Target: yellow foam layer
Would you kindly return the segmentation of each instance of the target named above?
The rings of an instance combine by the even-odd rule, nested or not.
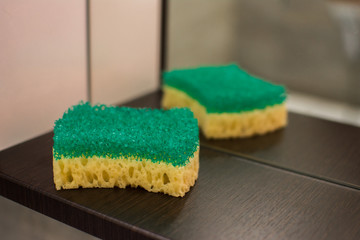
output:
[[[162,192],[177,197],[185,195],[195,183],[198,177],[199,165],[199,148],[186,166],[176,167],[162,162],[154,163],[150,160],[146,160],[138,161],[134,159],[120,158],[116,159],[104,158],[100,157],[63,159],[57,160],[53,159],[53,164],[54,182],[57,190],[64,189],[70,189],[82,187],[85,188],[111,188],[115,187],[124,188],[128,186],[135,187],[141,187],[150,192]]]
[[[183,92],[174,88],[168,86],[164,86],[163,89],[162,107],[168,109],[174,107],[188,107],[193,111],[194,115],[198,120],[199,125],[202,131],[207,138],[212,138],[216,139],[225,138],[248,137],[255,135],[261,135],[278,129],[287,125],[287,111],[285,103],[268,107],[264,109],[260,109],[239,113],[207,113],[206,108],[200,104],[200,103]]]

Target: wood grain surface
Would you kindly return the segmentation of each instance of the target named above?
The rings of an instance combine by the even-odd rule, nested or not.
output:
[[[342,183],[343,179],[354,182],[356,178],[354,173],[359,155],[357,148],[352,145],[356,141],[356,129],[312,118],[291,114],[290,125],[285,129],[260,138],[214,142],[201,139],[199,179],[189,193],[183,198],[176,198],[162,194],[149,193],[141,189],[84,189],[56,191],[53,183],[52,166],[52,133],[43,135],[0,152],[0,194],[39,212],[103,239],[290,239],[360,239],[360,190]],[[159,107],[161,92],[155,92],[125,105],[136,107]],[[331,162],[344,157],[348,160],[343,162],[344,166],[336,165],[341,171],[337,174]],[[332,139],[333,133],[343,140],[342,144]],[[311,144],[312,139],[322,140],[321,143]],[[285,141],[292,141],[297,146],[292,146]],[[321,146],[328,143],[331,149]],[[343,131],[349,134],[349,139],[344,135]],[[313,161],[312,168],[307,157]],[[346,173],[350,174],[352,178],[346,178]],[[298,137],[287,136],[291,133]],[[309,139],[312,133],[316,133]],[[303,132],[308,129],[308,133]]]
[[[289,113],[289,122],[286,128],[265,135],[242,139],[218,140],[208,140],[201,133],[200,138],[201,145],[209,147],[226,152],[291,171],[333,182],[355,188],[360,190],[360,128],[307,116],[293,113]],[[160,107],[161,92],[159,91],[126,104],[130,106],[143,106],[156,108]]]
[[[357,190],[299,175],[203,147],[200,152],[200,172],[198,182],[184,198],[176,198],[162,194],[149,193],[141,189],[85,189],[56,191],[52,179],[51,153],[52,143],[52,134],[50,133],[7,150],[0,152],[0,193],[4,196],[86,232],[105,239],[112,239],[120,237],[136,238],[209,239],[300,239],[360,239],[360,192]]]

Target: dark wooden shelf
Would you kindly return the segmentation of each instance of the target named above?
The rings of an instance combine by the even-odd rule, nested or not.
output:
[[[53,183],[52,168],[52,133],[43,135],[0,152],[0,194],[23,205],[98,237],[106,239],[220,239],[261,239],[265,238],[280,239],[360,239],[360,190],[340,183],[341,179],[357,184],[355,177],[346,179],[344,173],[334,175],[336,171],[324,171],[324,175],[334,173],[326,178],[319,178],[315,169],[322,163],[324,169],[329,168],[323,158],[334,155],[335,149],[328,150],[319,143],[315,147],[308,149],[306,154],[299,153],[299,157],[294,155],[312,134],[301,134],[299,144],[295,147],[283,141],[295,141],[283,131],[281,139],[276,141],[276,137],[264,136],[267,140],[253,139],[251,144],[236,148],[237,141],[232,141],[232,146],[223,142],[219,145],[201,140],[200,163],[200,174],[196,184],[184,198],[176,198],[162,194],[149,193],[141,189],[85,189],[56,191]],[[299,115],[291,115],[291,123],[286,131],[296,134],[295,130],[291,130],[292,126],[301,131],[302,123],[313,132],[316,125],[322,125],[322,132],[314,135],[328,135],[336,125],[325,121],[323,125],[320,120]],[[125,105],[140,107],[159,107],[161,92],[154,92]],[[343,150],[351,150],[344,164],[350,165],[360,157],[353,146],[354,137],[345,142],[334,158],[340,158]],[[309,161],[300,156],[314,160],[314,168],[295,168],[296,161]],[[287,146],[291,147],[293,155],[285,152]],[[343,125],[339,125],[338,136],[342,134]],[[328,138],[319,136],[325,143]],[[351,127],[354,132],[359,129]],[[326,126],[331,127],[327,132]]]
[[[200,141],[202,145],[210,148],[240,156],[249,159],[306,175],[355,188],[360,190],[360,128],[352,126],[293,113],[289,113],[289,122],[287,127],[283,129],[266,135],[243,139],[221,140],[209,140],[201,135]],[[161,92],[156,92],[145,96],[129,103],[128,106],[160,107]]]

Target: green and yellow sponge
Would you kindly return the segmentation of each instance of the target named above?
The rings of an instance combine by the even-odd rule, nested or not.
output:
[[[163,110],[143,108],[139,109],[101,105],[92,105],[88,103],[81,103],[67,110],[61,118],[55,122],[54,131],[53,164],[54,182],[57,190],[63,189],[100,187],[105,188],[117,187],[122,188],[128,186],[135,187],[139,186],[151,192],[162,192],[174,196],[183,196],[195,183],[198,176],[199,164],[199,147],[198,124],[191,111],[185,108],[179,109]]]
[[[286,125],[287,121],[287,110],[285,105],[286,93],[284,86],[276,85],[253,76],[241,69],[236,65],[228,65],[226,66],[203,67],[170,71],[163,74],[163,92],[162,107],[168,109],[174,107],[189,107],[194,113],[199,122],[200,127],[207,138],[225,138],[248,137],[255,135],[261,135],[278,129]]]

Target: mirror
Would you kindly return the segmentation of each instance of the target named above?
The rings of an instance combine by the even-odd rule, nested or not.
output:
[[[290,93],[288,102],[290,110],[344,122],[360,126],[360,1],[290,0],[270,0],[266,1],[252,0],[224,0],[220,1],[190,0],[177,1],[173,0],[168,0],[167,25],[167,70],[208,65],[221,65],[235,62],[250,73],[271,81],[285,85]]]

